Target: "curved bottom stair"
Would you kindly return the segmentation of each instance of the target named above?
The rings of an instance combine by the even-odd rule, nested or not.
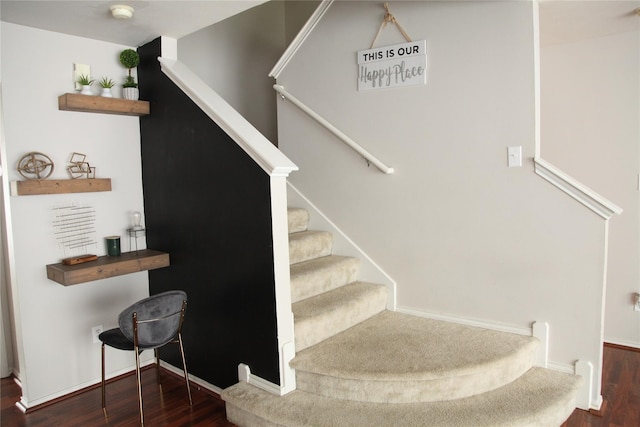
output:
[[[559,426],[574,411],[576,394],[582,381],[581,377],[533,367],[533,357],[538,343],[535,338],[487,330],[386,311],[386,287],[357,281],[358,260],[331,255],[331,234],[307,230],[308,215],[305,210],[293,209],[289,216],[292,296],[295,327],[296,355],[291,364],[296,371],[297,390],[284,396],[276,396],[244,382],[224,389],[221,396],[226,402],[228,420],[241,427],[264,426],[386,426]]]
[[[578,380],[574,376],[537,368],[533,368],[517,380],[496,390],[467,398],[440,402],[392,404],[347,401],[328,398],[297,390],[285,396],[276,396],[245,383],[235,385],[225,390],[223,396],[226,402],[228,420],[239,426],[258,426],[377,427],[404,426],[472,427],[493,426],[541,427],[560,426],[575,408],[572,396],[576,390]]]

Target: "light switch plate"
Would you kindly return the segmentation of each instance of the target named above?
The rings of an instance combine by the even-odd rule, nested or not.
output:
[[[521,167],[522,165],[522,147],[520,146],[511,146],[513,147],[508,147],[508,167]]]
[[[74,84],[75,90],[81,90],[82,88],[77,82],[78,80],[81,75],[85,75],[90,77],[90,65],[75,63],[74,64],[74,74],[73,72]]]

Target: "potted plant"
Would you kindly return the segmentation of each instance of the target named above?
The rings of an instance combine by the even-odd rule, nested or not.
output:
[[[89,75],[80,75],[77,80],[77,82],[82,88],[80,93],[84,95],[93,95],[91,88],[92,83],[93,84],[94,80],[90,79]]]
[[[113,97],[111,90],[115,85],[115,83],[113,80],[106,77],[104,77],[99,81],[99,85],[100,85],[102,89],[101,96],[106,97]]]
[[[127,99],[137,100],[139,96],[138,85],[131,73],[132,69],[138,66],[140,59],[139,55],[134,49],[124,49],[121,53],[119,58],[122,65],[128,69],[128,74],[125,78],[125,82],[123,84],[123,97]]]

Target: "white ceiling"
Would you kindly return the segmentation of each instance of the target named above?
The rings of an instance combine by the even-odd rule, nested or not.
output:
[[[110,1],[94,0],[89,1],[83,0],[67,1],[51,0],[0,0],[0,19],[7,22],[93,39],[111,42],[135,47],[140,46],[160,36],[179,38],[232,16],[242,11],[263,3],[268,0],[244,0],[168,1],[114,0]],[[118,20],[111,16],[110,5],[123,4],[131,6],[136,10],[132,19]]]
[[[180,38],[268,0],[202,0],[198,1],[180,0],[127,0],[97,1],[21,0],[0,0],[0,19],[7,22],[136,47],[144,44],[160,36]],[[640,27],[640,17],[633,12],[640,7],[640,0],[540,0],[541,46],[568,43],[579,40],[630,31],[637,31]],[[108,7],[115,4],[125,4],[135,7],[134,17],[129,20],[117,20],[112,18]],[[507,1],[524,1],[520,0],[502,0]]]

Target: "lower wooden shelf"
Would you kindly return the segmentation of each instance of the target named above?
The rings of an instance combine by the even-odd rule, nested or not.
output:
[[[61,263],[46,265],[48,279],[52,280],[67,287],[68,286],[138,272],[166,267],[170,265],[169,253],[146,249],[127,253],[124,253],[119,256],[100,256],[97,260],[75,265],[66,265]]]
[[[111,178],[96,178],[86,179],[67,179],[35,180],[11,181],[11,186],[10,188],[12,196],[23,195],[60,194],[71,193],[90,192],[111,191]]]

